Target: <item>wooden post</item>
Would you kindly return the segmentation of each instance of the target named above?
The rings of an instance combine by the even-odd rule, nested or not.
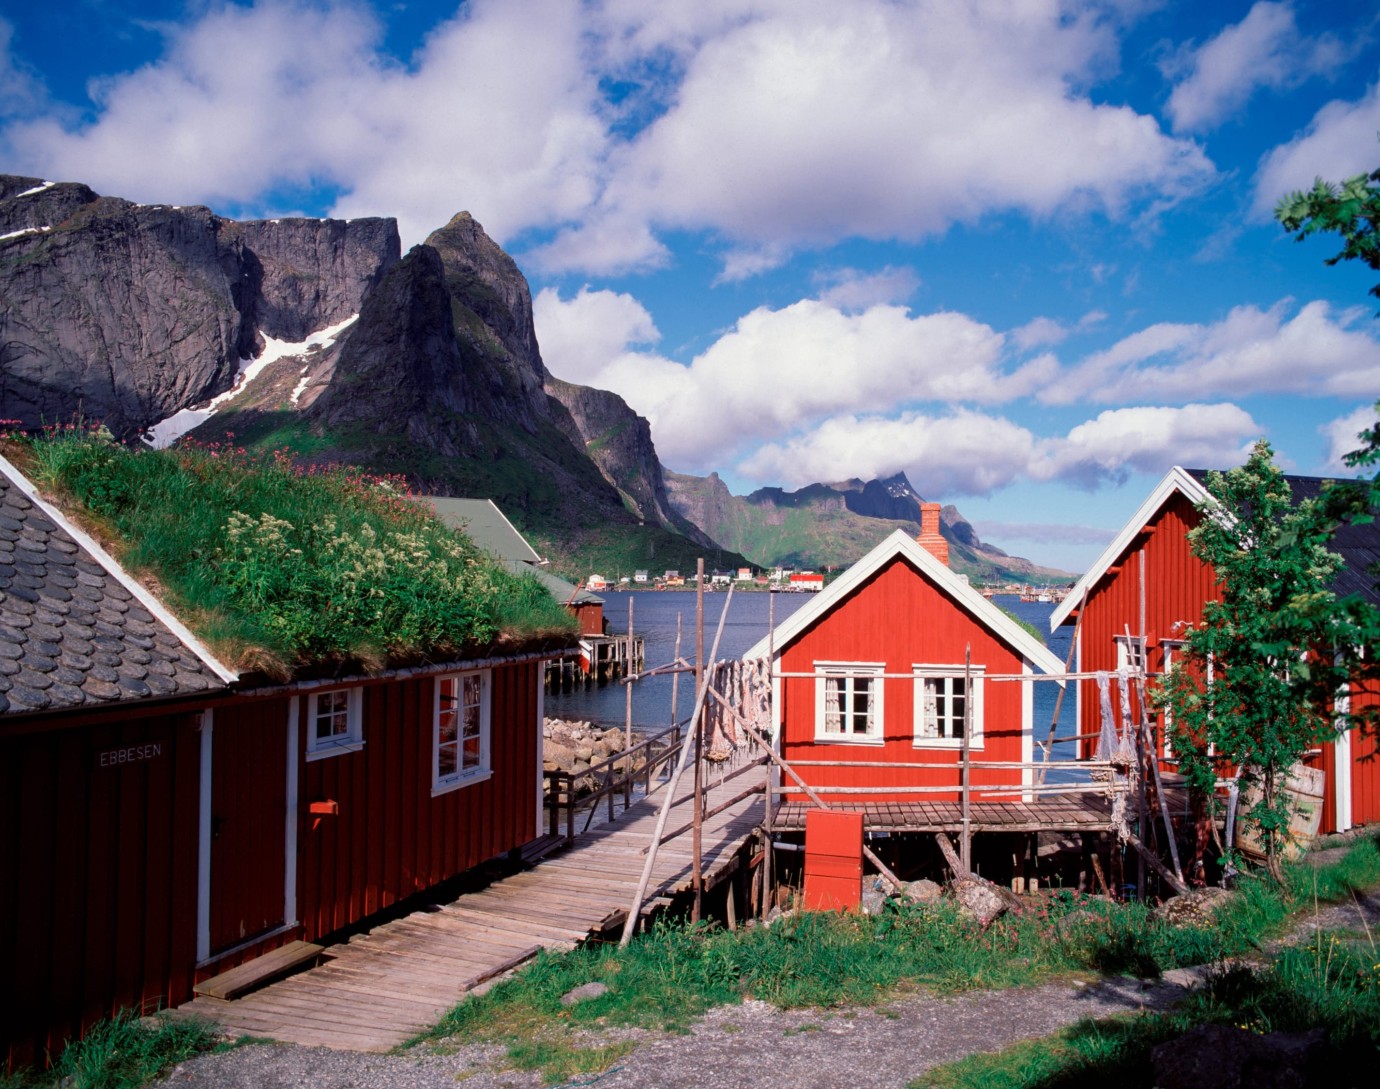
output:
[[[1057,696],[1048,737],[1042,748],[1044,763],[1048,764],[1055,737],[1063,701],[1070,683],[1079,683],[1065,680]],[[1069,674],[1076,653],[1081,625],[1087,602],[1088,590],[1086,586],[1081,597],[1079,610],[1064,669],[1065,674]],[[1042,767],[1038,774],[1037,785],[1044,785],[1048,768]]]
[[[1183,879],[1176,839],[1173,828],[1172,817],[1166,804],[1162,776],[1158,764],[1157,749],[1154,743],[1154,733],[1148,722],[1143,677],[1136,690],[1141,720],[1141,731],[1144,742],[1150,749],[1149,759],[1153,774],[1160,809],[1166,832],[1170,854],[1175,875],[1182,884]]]
[[[786,774],[790,776],[814,804],[823,809],[833,809],[800,776],[785,760],[774,751],[763,737],[717,692],[712,692],[713,697],[737,720],[739,726],[763,748],[770,760]],[[894,873],[865,843],[862,855],[874,864],[878,871],[897,891],[904,892],[905,886]]]
[[[972,723],[971,644],[965,646],[965,672],[963,732],[961,742],[961,808],[962,830],[960,843],[962,864],[965,872],[971,872],[971,835],[970,790],[971,757],[970,740]]]
[[[632,726],[633,672],[631,667],[625,676],[625,754],[633,748],[632,735]],[[625,810],[631,807],[632,769],[630,765],[630,757],[624,756],[624,796]],[[634,600],[630,590],[628,605],[628,633],[630,642],[633,636],[634,616]]]
[[[638,922],[661,840],[679,780],[692,747],[688,736],[681,748],[680,757],[670,778],[650,844],[647,850],[647,856],[632,905],[626,918],[620,942],[620,947],[626,947],[630,942]],[[720,617],[710,657],[711,661],[716,658],[733,591],[731,586]],[[695,704],[690,721],[695,722],[701,714],[707,693],[707,686],[699,685]]]
[[[702,916],[703,882],[701,850],[703,818],[702,729],[704,710],[702,701],[700,711],[692,723],[694,755],[694,792],[692,826],[692,872],[693,900],[691,918],[692,923],[698,922]],[[703,655],[704,587],[704,561],[702,557],[697,560],[697,599],[696,668],[695,673],[697,689],[704,688],[706,680]]]
[[[671,725],[677,725],[677,703],[680,671],[679,667],[672,675],[671,706]],[[678,611],[674,658],[674,662],[678,668],[681,661],[682,627],[682,614]]]

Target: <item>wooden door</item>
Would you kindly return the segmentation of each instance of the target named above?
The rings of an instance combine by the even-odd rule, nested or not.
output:
[[[246,708],[216,710],[212,741],[211,808],[211,869],[209,914],[210,950],[213,955],[285,924],[285,890],[287,781],[286,724],[281,717],[281,704],[268,703]]]

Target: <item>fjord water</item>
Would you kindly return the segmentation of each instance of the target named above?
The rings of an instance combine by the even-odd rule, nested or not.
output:
[[[633,601],[634,631],[645,638],[646,669],[673,661],[678,615],[682,624],[681,655],[692,664],[695,656],[696,594],[682,591],[605,591],[605,615],[616,632],[627,631],[629,599]],[[789,616],[815,599],[813,594],[748,592],[733,593],[719,649],[720,659],[738,657],[767,634],[773,620],[778,628]],[[625,719],[625,686],[615,683],[546,697],[546,715],[620,725]],[[662,676],[637,681],[633,693],[633,725],[651,730],[671,724],[672,677]],[[993,602],[1034,626],[1056,658],[1066,660],[1072,636],[1071,624],[1047,635],[1053,604],[1020,601],[1018,595],[997,595]],[[1035,683],[1034,726],[1036,741],[1042,741],[1047,735],[1060,687],[1049,681]],[[704,654],[709,657],[719,619],[730,596],[725,592],[705,593]],[[680,679],[676,716],[684,720],[694,705],[693,677],[685,673]],[[1060,736],[1075,733],[1075,705],[1071,691],[1060,712]],[[1072,743],[1057,745],[1054,759],[1072,759]]]

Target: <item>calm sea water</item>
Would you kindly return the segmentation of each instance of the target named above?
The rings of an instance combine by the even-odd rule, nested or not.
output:
[[[682,656],[693,663],[695,652],[696,595],[692,592],[605,591],[605,614],[615,632],[627,631],[628,603],[632,600],[634,630],[645,637],[646,668],[670,663],[674,658],[678,616],[682,627]],[[719,648],[719,658],[736,658],[767,634],[773,613],[776,626],[813,599],[813,594],[734,593]],[[547,695],[545,712],[550,716],[622,725],[625,715],[625,688],[619,683],[567,693]],[[633,693],[633,723],[639,727],[656,728],[671,724],[672,678],[656,677],[636,682]],[[1020,601],[1017,595],[998,595],[993,601],[1032,625],[1043,635],[1050,650],[1061,662],[1067,659],[1073,626],[1047,634],[1054,605]],[[1037,741],[1047,736],[1059,689],[1053,681],[1035,683],[1034,726]],[[708,659],[719,619],[730,596],[725,592],[705,594],[704,653]],[[685,719],[694,705],[693,677],[681,675],[677,704],[677,717]],[[1060,713],[1060,735],[1074,733],[1074,703],[1071,691]],[[1073,759],[1073,744],[1057,744],[1054,759]]]

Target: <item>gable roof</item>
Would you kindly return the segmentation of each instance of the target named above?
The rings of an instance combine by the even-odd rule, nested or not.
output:
[[[1081,601],[1124,553],[1141,530],[1174,494],[1181,494],[1195,505],[1211,497],[1205,486],[1209,470],[1174,466],[1151,492],[1113,540],[1062,601],[1050,618],[1051,631],[1069,621]],[[1373,601],[1380,602],[1380,592],[1368,570],[1380,561],[1380,520],[1362,525],[1342,524],[1329,546],[1343,558],[1343,565],[1330,587],[1340,595],[1358,593]],[[1284,479],[1290,486],[1294,503],[1317,497],[1328,482],[1327,478],[1286,475]]]
[[[603,604],[603,599],[537,566],[546,563],[491,499],[471,499],[451,497],[430,496],[425,498],[443,522],[466,535],[476,546],[501,560],[510,570],[533,575],[544,585],[556,600],[566,605]]]
[[[1082,600],[1123,554],[1142,529],[1173,495],[1181,494],[1195,504],[1209,497],[1206,488],[1196,474],[1175,465],[1166,474],[1141,504],[1116,536],[1058,605],[1050,618],[1051,631],[1068,622]]]
[[[536,565],[545,562],[491,499],[472,499],[437,496],[424,497],[444,523],[464,533],[479,548],[502,560]]]
[[[0,456],[0,715],[87,707],[224,690],[238,675],[220,663],[157,599],[128,575],[98,544],[44,500],[8,460]]]
[[[773,634],[762,639],[742,655],[745,660],[767,656],[770,641],[777,656],[818,619],[846,598],[894,558],[903,558],[919,569],[920,574],[975,617],[982,625],[1044,673],[1063,673],[1064,663],[1011,617],[989,601],[915,540],[906,530],[897,529],[779,626]]]

